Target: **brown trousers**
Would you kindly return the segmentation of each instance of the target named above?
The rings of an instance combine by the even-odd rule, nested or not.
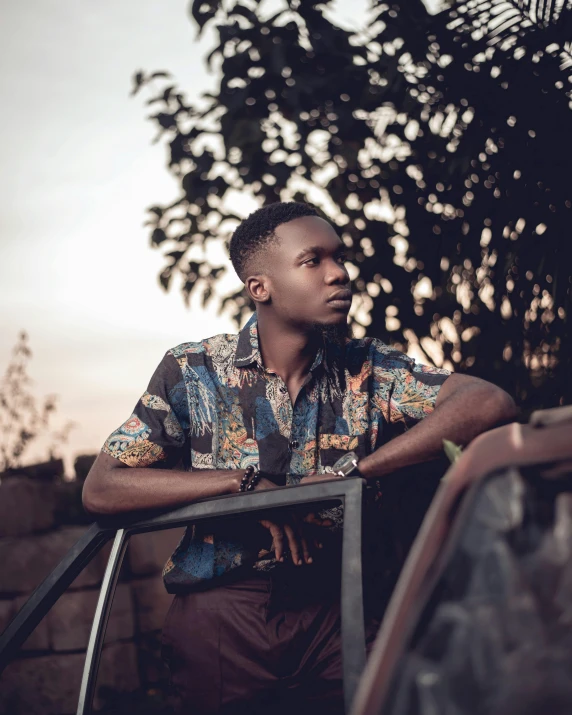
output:
[[[166,620],[163,633],[163,655],[170,669],[176,712],[182,715],[259,715],[277,715],[295,710],[296,715],[313,712],[323,715],[343,715],[343,703],[339,588],[308,566],[286,568],[280,576],[257,575],[209,590],[175,596]],[[365,626],[369,652],[380,622],[371,618]]]

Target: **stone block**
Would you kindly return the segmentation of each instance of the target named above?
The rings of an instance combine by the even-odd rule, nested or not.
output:
[[[185,528],[176,528],[167,530],[138,534],[132,537],[129,542],[128,553],[131,572],[137,576],[151,575],[161,572],[164,565],[175,549],[184,533]]]
[[[21,651],[36,651],[49,650],[49,642],[47,622],[46,616],[36,627],[25,642],[21,645]],[[27,598],[16,599],[0,601],[0,633],[2,633],[14,617]]]
[[[91,455],[78,455],[74,462],[74,468],[76,479],[83,483],[93,464],[98,455],[96,453]]]
[[[99,593],[96,589],[89,591],[75,591],[64,593],[52,608],[47,617],[49,624],[49,635],[52,648],[56,651],[86,649],[88,641]]]
[[[128,693],[137,689],[140,685],[137,663],[137,654],[135,645],[131,643],[117,643],[106,645],[102,652],[94,702],[94,709],[98,710],[107,702],[112,706],[114,695],[121,693]]]
[[[19,538],[7,537],[0,539],[0,563],[3,567],[0,571],[0,594],[30,593],[39,585],[86,530],[85,527],[66,527],[56,531]],[[70,588],[74,589],[97,585],[101,581],[111,546],[107,545],[90,563],[76,579]]]
[[[100,590],[86,590],[84,591],[68,591],[60,597],[22,646],[22,651],[66,651],[86,649],[88,642]],[[134,633],[133,605],[129,585],[119,584],[116,589],[106,631],[105,642],[112,642],[132,638]],[[2,621],[2,603],[13,604],[9,621],[26,601],[28,597],[21,597],[12,602],[0,602],[0,625]]]
[[[84,510],[82,502],[82,483],[77,480],[67,481],[59,481],[57,485],[57,496],[56,523],[61,527],[71,525],[87,525],[93,522],[95,519]]]
[[[50,649],[48,623],[48,615],[46,615],[40,622],[21,647],[21,651],[49,651]],[[13,601],[14,609],[14,615],[20,610],[27,600],[27,596],[17,598]]]
[[[13,662],[4,671],[0,685],[0,713],[7,715],[70,715],[76,711],[85,654],[60,654],[20,659]]]
[[[56,478],[64,476],[64,464],[62,459],[51,459],[45,462],[29,465],[22,467],[12,468],[3,473],[2,477],[17,476],[23,476],[31,478],[52,481]]]
[[[161,577],[158,575],[154,577],[135,581],[131,583],[133,591],[136,613],[136,618],[140,632],[145,633],[162,629],[163,624],[168,610],[174,597],[166,592]]]
[[[34,630],[22,645],[21,648],[21,652],[32,651],[49,651],[50,649],[48,622],[47,617],[44,617]]]
[[[34,480],[24,476],[14,476],[10,477],[3,477],[0,483],[0,537],[21,536],[50,529],[55,524],[55,513],[57,501],[55,483]]]
[[[99,594],[98,590],[73,591],[63,594],[50,611],[47,617],[51,647],[56,651],[78,650],[87,648],[88,642]],[[112,642],[119,640],[132,638],[134,630],[133,625],[133,614],[130,590],[127,585],[119,584],[116,590],[107,627],[105,641]]]
[[[134,634],[134,607],[131,589],[129,584],[119,584],[116,589],[115,595],[108,623],[105,640],[106,643],[111,643],[119,640],[123,640],[132,638]]]
[[[10,599],[6,600],[0,600],[0,634],[3,632],[13,618],[16,613],[16,604],[14,600]]]

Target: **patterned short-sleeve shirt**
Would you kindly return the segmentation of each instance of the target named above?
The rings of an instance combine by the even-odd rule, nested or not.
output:
[[[326,472],[340,456],[353,449],[361,459],[432,412],[439,389],[450,373],[446,370],[422,365],[374,338],[348,339],[344,346],[325,344],[318,352],[306,380],[293,405],[283,379],[264,368],[259,348],[256,314],[238,334],[222,334],[195,343],[185,343],[167,352],[130,417],[107,438],[102,451],[130,466],[196,469],[244,469],[251,464],[270,474],[287,475],[287,483],[294,484],[305,474]],[[176,592],[224,575],[237,568],[269,569],[277,565],[273,558],[260,560],[255,547],[239,534],[230,535],[227,528],[213,535],[212,530],[198,525],[189,529],[164,569],[164,578],[168,591]]]

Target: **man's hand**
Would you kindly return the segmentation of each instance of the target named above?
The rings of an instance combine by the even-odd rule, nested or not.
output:
[[[321,519],[314,513],[308,513],[303,518],[293,514],[281,521],[260,520],[260,524],[269,530],[272,537],[272,545],[270,551],[274,551],[276,560],[283,562],[289,553],[294,564],[299,566],[305,563],[310,565],[313,561],[309,544],[318,549],[322,548],[322,544],[316,531],[320,528],[332,526],[332,521],[328,519]],[[300,482],[307,483],[325,478],[336,478],[334,474],[306,476]],[[261,479],[254,490],[275,488],[276,484],[266,479]]]
[[[312,544],[312,548],[321,549],[322,545],[321,541],[315,531],[320,528],[332,526],[332,521],[328,519],[320,519],[315,513],[310,513],[301,518],[291,514],[286,520],[280,522],[265,520],[259,522],[262,526],[268,529],[272,537],[272,545],[270,551],[274,550],[275,558],[282,563],[289,553],[294,564],[299,566],[305,563],[310,565],[313,561],[309,544]]]

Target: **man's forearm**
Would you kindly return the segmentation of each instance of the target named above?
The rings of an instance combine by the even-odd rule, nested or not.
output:
[[[463,446],[484,431],[515,418],[516,410],[514,403],[508,394],[493,385],[480,381],[475,384],[470,384],[457,390],[435,408],[433,412],[405,433],[387,443],[359,462],[359,469],[366,478],[381,477],[398,469],[434,459],[443,454],[443,438]]]
[[[100,453],[84,484],[83,499],[84,507],[91,513],[109,515],[144,509],[177,507],[204,498],[208,498],[238,492],[240,483],[244,470],[198,470],[191,472],[180,470],[126,467],[105,453]]]

